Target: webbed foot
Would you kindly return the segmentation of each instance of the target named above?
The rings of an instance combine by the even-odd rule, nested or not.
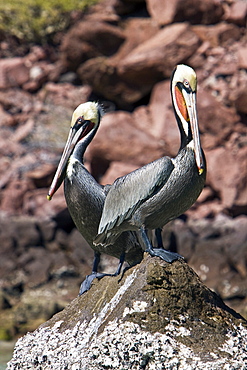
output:
[[[95,256],[93,266],[93,270],[91,274],[86,276],[85,280],[81,283],[80,289],[79,292],[79,296],[81,295],[90,289],[92,283],[95,278],[100,279],[106,276],[113,276],[111,277],[118,276],[121,272],[121,270],[124,262],[125,256],[125,254],[123,253],[120,258],[118,267],[115,273],[111,274],[105,273],[101,273],[97,272],[97,270],[99,263],[100,259],[100,255],[99,253],[95,253]]]
[[[176,260],[183,257],[177,253],[165,250],[166,249],[160,248],[153,248],[148,238],[147,233],[144,226],[140,228],[140,234],[139,234],[142,239],[146,249],[144,250],[147,252],[152,256],[156,256],[169,263],[171,263]],[[161,236],[160,229],[156,229],[156,235],[157,237],[157,233]]]
[[[156,256],[169,263],[171,263],[174,261],[184,257],[179,254],[174,252],[168,251],[164,249],[156,248],[149,248],[145,251],[147,252],[152,256]]]

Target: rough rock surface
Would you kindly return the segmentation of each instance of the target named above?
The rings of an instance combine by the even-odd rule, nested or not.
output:
[[[146,257],[140,264],[125,272],[122,278],[104,278],[93,285],[89,292],[71,302],[64,310],[42,325],[35,331],[26,335],[17,342],[12,359],[8,364],[7,370],[36,368],[43,369],[95,369],[99,370],[115,368],[120,369],[217,369],[244,369],[247,365],[247,323],[239,314],[227,307],[219,297],[202,284],[199,278],[185,262],[177,261],[170,265],[156,258]]]
[[[12,338],[36,327],[62,308],[77,295],[80,283],[89,272],[92,261],[92,251],[77,231],[67,211],[62,188],[56,193],[51,203],[46,201],[46,195],[66,140],[72,112],[76,106],[88,100],[98,100],[105,108],[106,113],[96,136],[85,155],[85,165],[100,183],[111,183],[115,178],[163,155],[175,156],[179,147],[179,134],[171,103],[169,78],[175,63],[187,63],[195,69],[198,77],[198,111],[202,145],[207,158],[208,174],[205,189],[194,206],[182,216],[164,228],[163,235],[165,247],[178,251],[195,270],[207,286],[217,292],[228,305],[247,317],[247,234],[247,137],[246,122],[247,92],[246,0],[173,0],[102,0],[75,19],[67,32],[57,35],[57,45],[36,46],[1,33],[0,38],[0,243],[0,338]],[[102,257],[101,270],[113,271],[117,262],[110,258]],[[43,305],[36,304],[42,299]]]

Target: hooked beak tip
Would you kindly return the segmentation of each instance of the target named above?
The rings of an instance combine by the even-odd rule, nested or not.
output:
[[[204,169],[205,168],[201,167],[199,169],[199,175],[202,175],[204,171]]]
[[[50,201],[52,200],[52,196],[48,194],[47,196],[47,200]]]

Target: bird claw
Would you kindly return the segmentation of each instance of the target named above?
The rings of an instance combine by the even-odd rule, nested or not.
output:
[[[85,280],[81,283],[80,289],[79,292],[79,296],[80,296],[84,293],[89,290],[94,279],[96,278],[100,280],[102,278],[106,276],[109,276],[114,277],[119,275],[120,273],[118,269],[114,274],[100,273],[96,272],[92,272],[92,274],[86,276]]]
[[[149,254],[152,256],[156,256],[169,263],[171,263],[174,261],[179,259],[180,258],[184,258],[184,257],[177,253],[173,252],[158,248],[156,248],[154,249],[148,250]]]
[[[95,278],[101,279],[102,278],[105,276],[109,276],[109,274],[105,274],[96,272],[92,272],[92,274],[86,276],[85,280],[81,283],[80,289],[79,292],[79,296],[80,296],[90,289],[92,283]]]

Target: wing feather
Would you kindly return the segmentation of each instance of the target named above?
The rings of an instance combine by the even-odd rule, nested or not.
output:
[[[168,157],[163,157],[146,165],[126,175],[115,180],[110,189],[106,197],[99,227],[98,233],[101,234],[106,232],[121,224],[125,220],[131,218],[137,208],[155,193],[160,188],[166,183],[174,167],[172,160]]]

